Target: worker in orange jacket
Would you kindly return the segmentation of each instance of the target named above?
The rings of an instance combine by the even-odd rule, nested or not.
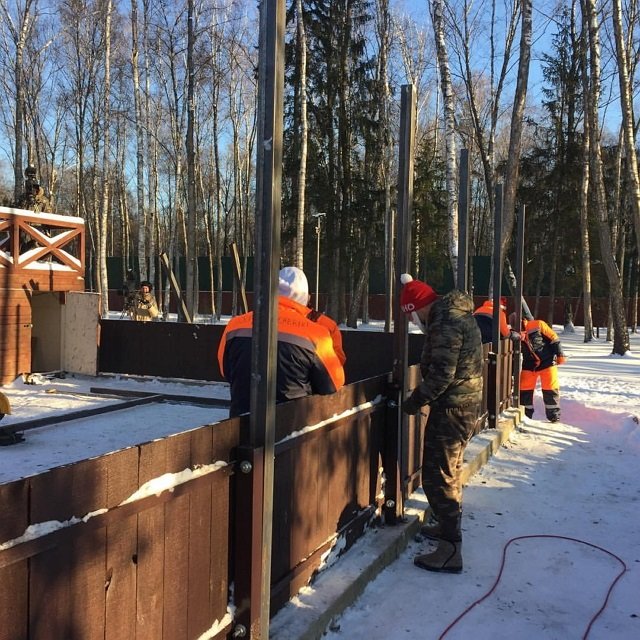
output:
[[[334,350],[341,364],[344,365],[346,361],[346,355],[343,348],[342,337],[341,332],[336,322],[332,318],[320,311],[310,308],[307,317],[311,320],[325,327],[329,332],[332,339]]]
[[[473,315],[480,329],[483,344],[493,343],[493,301],[490,297],[479,307],[474,311]],[[503,338],[509,338],[517,341],[520,337],[519,332],[515,331],[508,323],[506,313],[507,305],[507,301],[506,297],[500,297],[499,324],[500,336]]]
[[[552,328],[544,321],[535,319],[527,320],[523,318],[522,323],[523,329],[521,337],[522,366],[520,380],[520,404],[524,406],[526,416],[532,419],[534,412],[533,397],[538,378],[540,379],[546,416],[550,422],[557,422],[560,418],[560,392],[557,365],[563,364],[566,360],[558,336]]]
[[[323,325],[308,318],[309,309],[307,305],[309,298],[307,279],[303,271],[295,267],[285,267],[280,271],[278,287],[276,403],[316,394],[326,395],[334,393],[344,385],[345,379],[342,364],[334,349],[334,343],[328,329]],[[221,373],[230,385],[231,399],[230,418],[250,411],[251,370],[251,356],[253,325],[253,311],[232,318],[225,329],[218,348],[218,361]]]

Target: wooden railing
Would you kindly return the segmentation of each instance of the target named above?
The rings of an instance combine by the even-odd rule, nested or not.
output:
[[[0,207],[0,287],[12,288],[27,285],[33,289],[63,291],[84,289],[85,253],[85,243],[84,222],[82,218],[46,213],[35,213],[31,211],[4,207]]]

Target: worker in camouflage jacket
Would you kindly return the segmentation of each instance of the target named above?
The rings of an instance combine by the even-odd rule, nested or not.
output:
[[[403,286],[400,297],[401,308],[426,335],[421,358],[421,382],[403,403],[403,411],[411,416],[427,404],[430,408],[424,438],[422,464],[422,485],[432,511],[432,521],[420,529],[423,535],[438,540],[438,547],[434,552],[417,556],[413,562],[421,568],[432,571],[458,573],[462,571],[461,537],[462,489],[460,476],[465,448],[474,433],[481,410],[483,355],[480,330],[472,314],[474,309],[472,297],[455,289],[438,300],[436,292],[426,283],[414,279],[408,274],[402,274],[401,279]]]

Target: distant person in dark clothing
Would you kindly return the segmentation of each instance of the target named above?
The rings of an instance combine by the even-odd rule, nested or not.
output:
[[[309,298],[307,279],[303,271],[295,267],[285,267],[280,271],[279,278],[278,312],[276,403],[316,394],[327,395],[335,392],[344,385],[344,370],[334,348],[331,336],[327,328],[308,318],[309,310],[307,306]],[[251,368],[251,345],[253,330],[253,311],[232,318],[225,329],[218,348],[218,361],[221,373],[229,381],[231,392],[230,418],[250,411]]]
[[[425,429],[422,462],[422,485],[432,511],[433,522],[421,528],[423,535],[439,540],[435,552],[416,556],[414,564],[429,571],[457,573],[462,571],[462,537],[461,533],[462,497],[461,472],[465,448],[474,433],[481,408],[483,381],[482,375],[483,357],[480,331],[473,317],[473,299],[465,293],[455,289],[438,300],[436,292],[426,283],[414,279],[407,273],[400,278],[403,285],[400,295],[401,308],[426,334],[420,363],[422,381],[403,403],[402,410],[409,415],[415,414],[425,405],[431,407]]]
[[[32,165],[28,165],[25,170],[25,180],[24,191],[15,206],[19,208],[32,211],[37,213],[46,212],[51,212],[51,205],[49,200],[45,195],[44,190],[41,186],[37,178],[37,173],[36,168]]]
[[[493,320],[494,312],[493,301],[490,297],[479,307],[475,310],[473,314],[481,333],[483,344],[493,343]],[[512,329],[512,327],[508,324],[506,315],[507,301],[505,297],[500,297],[499,324],[500,336],[503,338],[509,338],[513,340],[518,340],[520,336],[518,332]]]

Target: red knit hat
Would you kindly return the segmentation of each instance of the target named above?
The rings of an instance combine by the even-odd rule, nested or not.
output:
[[[425,283],[418,280],[414,280],[410,274],[401,274],[401,281],[403,285],[400,295],[400,302],[401,308],[404,313],[409,314],[430,304],[436,300],[437,294],[432,287]]]

